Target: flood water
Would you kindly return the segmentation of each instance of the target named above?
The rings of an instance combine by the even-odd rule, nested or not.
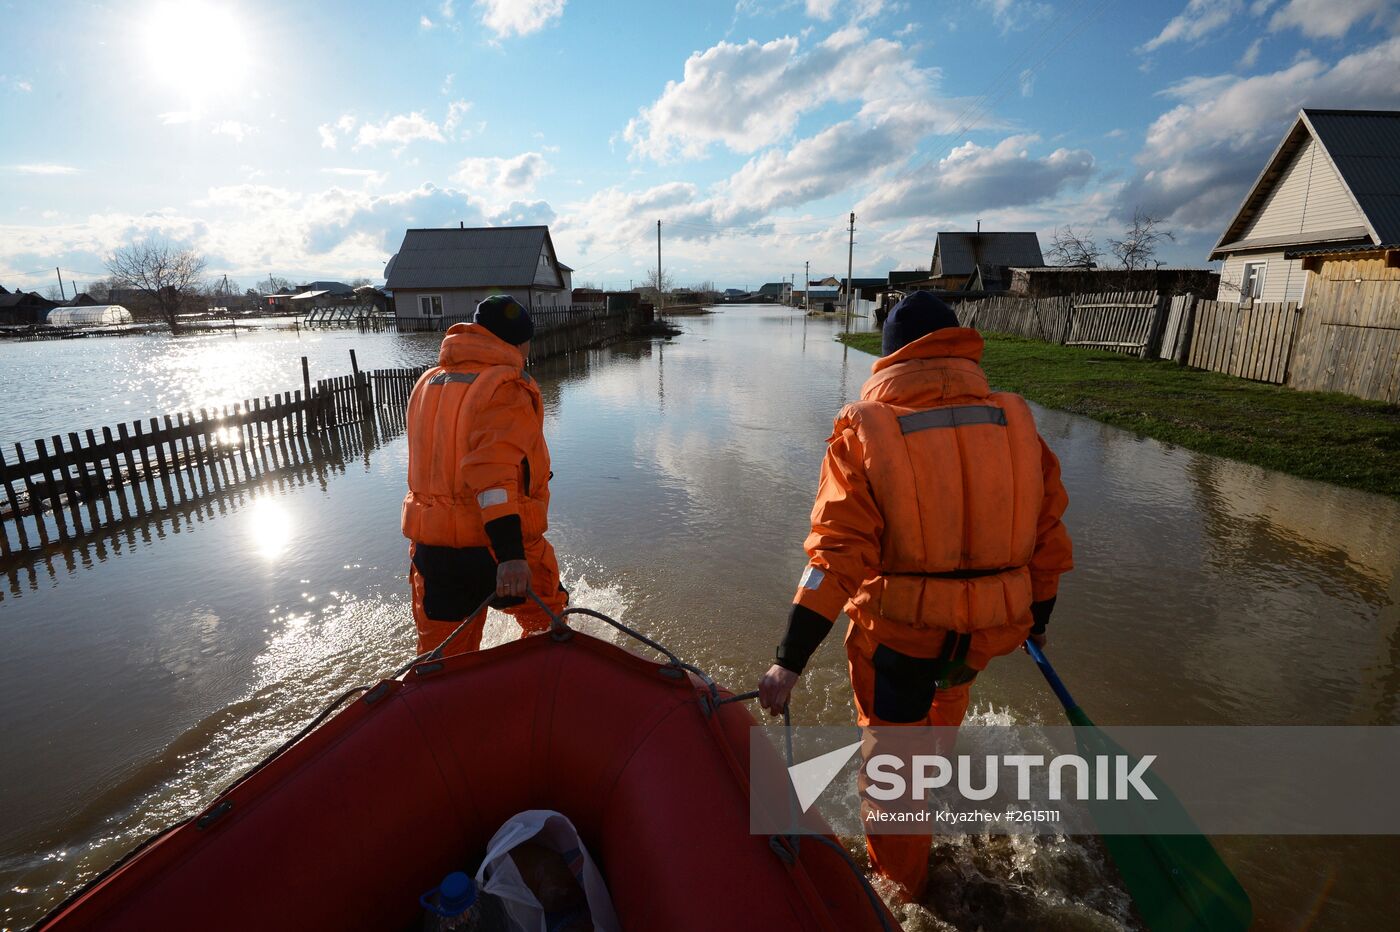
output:
[[[343,460],[0,579],[0,926],[21,927],[150,833],[199,809],[217,790],[299,728],[328,698],[401,665],[414,649],[398,523],[407,451],[401,432]],[[1062,461],[1078,568],[1063,580],[1049,650],[1080,703],[1101,724],[1400,724],[1400,503],[1176,449],[1082,418],[1035,408],[1042,432]],[[616,346],[536,366],[554,465],[552,535],[575,603],[619,616],[738,691],[749,689],[771,660],[805,556],[801,549],[825,440],[838,407],[856,396],[874,358],[833,342],[841,324],[776,307],[736,307],[680,321],[683,336]],[[422,335],[273,333],[0,345],[0,441],[12,441],[300,386],[299,356],[310,356],[313,378],[346,373],[352,346],[363,368],[431,362],[437,341]],[[971,838],[940,848],[934,859],[934,909],[904,914],[908,928],[1119,929],[1128,915],[1091,841]],[[1400,863],[1397,839],[1255,838],[1218,840],[1252,897],[1261,929],[1390,928]],[[1063,715],[1030,660],[1019,654],[1001,659],[977,680],[973,716],[982,721],[1061,723]],[[798,723],[843,724],[853,717],[839,636],[819,650],[793,702]],[[513,627],[493,617],[487,642],[509,636]]]

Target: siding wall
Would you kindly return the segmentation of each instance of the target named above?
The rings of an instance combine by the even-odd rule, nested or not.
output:
[[[1300,148],[1252,221],[1241,233],[1240,240],[1323,232],[1364,225],[1365,220],[1353,203],[1343,183],[1326,154],[1314,139],[1308,138]],[[1299,260],[1284,260],[1282,251],[1231,255],[1224,263],[1217,301],[1240,301],[1237,286],[1242,280],[1244,263],[1251,261],[1268,261],[1263,290],[1259,299],[1266,302],[1303,302],[1306,277]]]
[[[1267,262],[1263,290],[1258,300],[1265,302],[1286,302],[1301,303],[1304,295],[1306,276],[1299,260],[1285,259],[1282,251],[1231,255],[1223,264],[1216,300],[1224,302],[1237,302],[1241,299],[1238,287],[1243,280],[1244,266],[1247,262]]]
[[[1353,204],[1342,181],[1331,164],[1330,160],[1315,141],[1309,137],[1268,196],[1259,212],[1240,238],[1244,239],[1333,230],[1365,224],[1365,220]]]
[[[414,317],[421,316],[418,299],[419,295],[441,295],[443,302],[443,313],[445,317],[471,317],[478,303],[494,294],[509,293],[524,305],[530,306],[530,296],[526,288],[479,288],[474,289],[396,289],[395,294],[396,314],[401,317]],[[534,291],[534,307],[550,306],[565,302],[568,294],[557,290],[547,291],[536,287]]]

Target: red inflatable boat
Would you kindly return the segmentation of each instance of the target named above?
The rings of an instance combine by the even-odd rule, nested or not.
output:
[[[797,852],[749,831],[747,778],[751,716],[740,702],[717,703],[712,686],[673,663],[658,663],[582,633],[534,636],[481,652],[419,662],[401,679],[384,680],[214,800],[201,814],[153,839],[46,917],[36,929],[162,930],[403,930],[419,918],[418,897],[449,871],[472,864],[501,823],[525,809],[554,809],[567,815],[599,864],[624,929],[672,932],[731,930],[851,930],[895,928],[894,921],[839,852],[808,837]]]

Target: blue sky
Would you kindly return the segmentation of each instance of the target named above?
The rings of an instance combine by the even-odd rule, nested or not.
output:
[[[856,275],[927,265],[938,229],[1036,229],[1045,243],[1066,223],[1106,241],[1138,207],[1164,218],[1177,237],[1162,253],[1169,262],[1198,266],[1300,106],[1400,109],[1400,0],[958,0],[747,0],[674,4],[588,0],[436,0],[415,4],[187,0],[0,3],[7,52],[0,64],[0,285],[42,290],[54,283],[54,265],[79,284],[104,274],[104,256],[127,241],[158,235],[204,253],[211,277],[226,274],[246,287],[270,274],[297,279],[378,277],[406,227],[546,222],[577,281],[622,288],[655,265],[655,221],[662,220],[666,267],[681,284],[753,285],[802,272],[845,274],[847,212],[857,212]]]

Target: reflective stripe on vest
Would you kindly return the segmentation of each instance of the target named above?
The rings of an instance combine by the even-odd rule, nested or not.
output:
[[[475,381],[477,377],[477,373],[461,373],[448,371],[444,371],[436,374],[429,379],[427,385],[440,385],[451,382],[456,383],[465,383],[469,384]]]
[[[1004,409],[999,407],[983,405],[968,405],[938,408],[916,412],[898,417],[902,434],[905,434],[935,428],[951,428],[970,425],[989,424],[1005,427],[1007,423]]]

